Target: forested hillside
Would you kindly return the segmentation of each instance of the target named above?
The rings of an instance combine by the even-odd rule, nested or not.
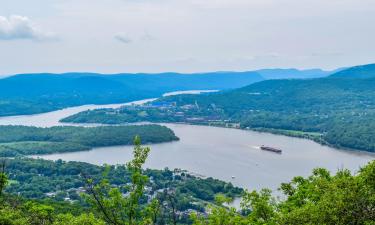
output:
[[[120,145],[132,145],[134,136],[138,135],[142,135],[144,143],[158,143],[178,140],[173,131],[165,126],[153,125],[138,125],[136,126],[115,126],[85,127],[58,126],[60,127],[43,128],[20,126],[0,126],[0,157],[9,157],[42,154],[46,154],[89,150],[94,147],[98,147]]]
[[[142,121],[167,122],[181,122],[224,125],[229,124],[238,124],[242,128],[264,130],[302,136],[306,135],[318,141],[327,143],[337,147],[375,151],[375,69],[373,65],[368,65],[348,69],[326,78],[300,80],[296,79],[286,80],[270,80],[260,82],[235,90],[197,96],[187,95],[166,97],[145,106],[123,108],[111,115],[107,113],[112,110],[100,110],[83,112],[63,120],[73,122],[91,122],[116,123]],[[364,70],[367,74],[365,78],[356,74],[363,74]],[[350,73],[352,78],[342,75]],[[155,107],[162,103],[164,107]]]
[[[364,65],[352,67],[345,70],[340,71],[332,75],[331,77],[344,78],[375,78],[375,64],[367,64],[369,65]]]
[[[39,159],[15,158],[17,159],[5,159],[6,169],[10,182],[5,191],[10,194],[17,194],[25,198],[40,200],[52,200],[58,202],[70,202],[83,208],[88,205],[84,204],[84,199],[80,194],[85,192],[86,181],[83,176],[91,177],[96,183],[103,179],[103,174],[107,173],[106,178],[111,186],[124,189],[131,181],[131,173],[125,165],[113,166],[98,166],[81,162],[77,162],[51,161]],[[190,209],[195,209],[199,211],[203,211],[207,203],[214,203],[215,195],[221,193],[231,198],[238,197],[242,194],[243,190],[228,183],[211,178],[201,179],[190,175],[189,172],[177,169],[173,170],[166,169],[162,170],[155,170],[147,169],[142,172],[147,176],[152,179],[147,182],[147,192],[144,196],[150,198],[158,193],[162,194],[165,188],[171,189],[175,190],[176,205],[179,211],[184,211]],[[146,203],[145,199],[142,199],[142,203]]]
[[[55,110],[70,106],[89,104],[101,104],[118,103],[154,97],[158,97],[167,92],[189,90],[206,90],[211,89],[218,90],[238,88],[264,79],[260,75],[254,72],[218,72],[216,73],[186,74],[169,73],[157,74],[121,74],[107,75],[88,73],[44,74],[23,74],[0,79],[0,116],[26,114],[32,114]]]

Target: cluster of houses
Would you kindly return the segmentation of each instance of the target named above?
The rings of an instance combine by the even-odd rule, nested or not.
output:
[[[152,185],[154,181],[153,177],[150,177],[150,186],[144,186],[144,193],[147,197],[149,202],[160,194],[166,193],[173,194],[173,189],[168,188],[164,188],[153,190]],[[77,188],[71,188],[65,191],[65,196],[62,200],[72,203],[78,199],[72,198],[70,193],[74,193],[79,196],[87,191],[84,187],[79,187]],[[205,176],[198,174],[179,169],[174,169],[173,174],[173,180],[177,177],[180,179],[187,179],[188,176],[192,176],[200,178],[206,178]],[[198,211],[194,209],[187,209],[183,211],[175,211],[176,215],[180,217],[189,217],[192,212],[196,213],[200,215],[207,215],[207,213]],[[54,198],[61,192],[59,191],[57,192],[51,192],[45,193],[45,197]],[[129,186],[131,185],[131,183],[127,183],[123,185],[112,185],[112,187]],[[198,205],[203,203],[197,202],[191,202],[192,205]],[[164,201],[166,202],[161,203],[166,207],[168,206],[168,202]],[[123,193],[123,196],[126,197],[130,194],[128,193]]]

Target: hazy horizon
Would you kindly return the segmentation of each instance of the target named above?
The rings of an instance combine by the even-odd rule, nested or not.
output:
[[[125,72],[105,73],[93,71],[75,71],[53,72],[34,72],[26,73],[4,74],[0,74],[0,78],[12,76],[16,75],[29,74],[31,75],[36,74],[63,74],[78,73],[97,74],[106,75],[127,74],[151,74],[149,75],[158,74],[165,74],[169,73],[184,74],[191,74],[212,73],[224,73],[228,72],[233,73],[254,72],[256,72],[260,70],[292,70],[305,71],[316,70],[320,70],[324,72],[332,72],[345,68],[349,68],[350,66],[346,67],[342,67],[330,70],[326,70],[319,68],[308,68],[304,69],[296,68],[263,68],[252,70],[239,70],[217,71],[207,71],[185,72],[168,71],[154,72]]]

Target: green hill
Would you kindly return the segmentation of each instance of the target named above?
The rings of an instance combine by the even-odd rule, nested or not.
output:
[[[100,147],[122,145],[132,145],[135,135],[141,135],[145,143],[160,143],[174,141],[179,139],[172,130],[166,127],[157,125],[140,125],[138,126],[115,126],[85,127],[62,126],[47,128],[42,128],[22,126],[0,126],[0,157],[12,157],[30,155],[37,155],[70,152],[89,150],[95,147]]]
[[[360,67],[360,71],[370,71],[374,65],[350,68],[330,77],[324,78],[300,80],[296,79],[286,80],[267,80],[234,90],[196,96],[192,95],[187,95],[166,97],[158,100],[159,104],[174,105],[167,109],[151,107],[140,107],[136,110],[123,108],[117,115],[109,115],[103,110],[83,112],[63,120],[71,122],[94,122],[115,123],[141,121],[172,122],[181,122],[222,125],[235,124],[239,123],[241,128],[264,130],[298,136],[306,136],[320,142],[328,143],[337,147],[365,150],[375,152],[375,78],[343,78],[338,74],[350,74],[355,77]],[[150,105],[158,105],[156,102]]]
[[[108,75],[88,73],[46,74],[22,74],[0,79],[0,116],[27,114],[32,114],[56,110],[66,107],[87,104],[102,104],[119,103],[148,98],[158,97],[167,92],[190,90],[206,90],[211,89],[220,90],[238,88],[264,79],[256,72],[217,72],[215,73],[185,74],[170,73],[156,74],[116,74]]]
[[[210,109],[214,105],[215,109],[221,108],[224,112],[225,118],[235,122],[240,122],[242,128],[267,128],[321,133],[324,140],[330,144],[340,147],[358,149],[369,151],[375,151],[375,77],[365,79],[363,75],[356,79],[345,79],[348,77],[366,73],[368,77],[374,65],[352,68],[338,73],[331,77],[307,80],[275,80],[265,81],[232,91],[202,96],[171,97],[169,101],[175,101],[180,105],[190,104],[197,102],[201,109]],[[342,79],[339,74],[348,74]]]
[[[375,78],[375,64],[367,64],[369,65],[364,65],[352,67],[351,68],[340,71],[332,75],[331,76],[331,77],[342,78],[360,78],[364,79],[369,78]]]
[[[211,108],[213,104],[216,109],[221,108],[224,112],[225,117],[230,120],[241,123],[241,127],[260,128],[268,128],[286,130],[294,130],[308,132],[320,132],[324,140],[330,144],[340,147],[358,149],[370,151],[375,151],[375,78],[370,78],[371,71],[375,68],[373,64],[359,67],[350,68],[327,78],[304,80],[273,80],[260,82],[233,91],[201,96],[171,97],[169,101],[177,101],[178,105],[191,104],[196,101],[200,105],[200,109]],[[344,79],[351,76],[359,78],[355,79]],[[364,73],[369,78],[365,79]],[[345,74],[345,78],[340,78]]]

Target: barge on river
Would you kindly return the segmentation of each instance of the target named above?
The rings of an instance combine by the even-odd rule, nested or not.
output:
[[[277,148],[266,146],[262,145],[260,148],[261,150],[273,152],[281,154],[282,152],[282,150]]]

